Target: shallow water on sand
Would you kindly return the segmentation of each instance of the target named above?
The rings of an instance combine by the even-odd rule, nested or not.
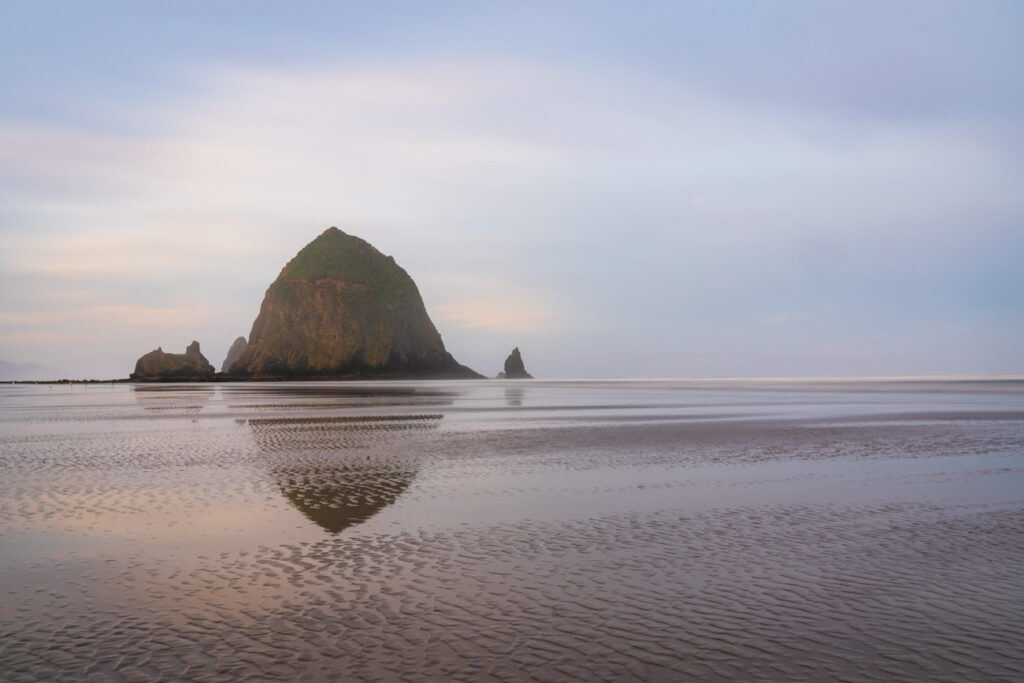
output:
[[[154,385],[0,385],[0,680],[95,678],[102,680],[217,679],[513,679],[1021,680],[1024,670],[1024,381],[575,381],[477,382]]]

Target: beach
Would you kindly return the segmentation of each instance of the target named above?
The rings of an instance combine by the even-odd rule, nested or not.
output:
[[[467,679],[478,680],[1010,680],[1024,674],[1024,380],[622,380],[60,385],[0,385],[0,678],[13,681],[61,678],[239,680]]]

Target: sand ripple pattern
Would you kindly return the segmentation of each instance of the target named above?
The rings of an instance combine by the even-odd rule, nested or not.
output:
[[[0,674],[2,680],[773,680],[1023,680],[1024,668],[1024,393],[1004,384],[939,388],[753,387],[602,383],[513,385],[485,382],[396,385],[153,388],[136,394],[119,387],[51,397],[44,389],[0,388]]]
[[[1013,680],[1024,676],[1024,581],[1020,572],[1024,510],[909,508],[891,505],[871,508],[821,506],[742,509],[690,516],[663,514],[599,518],[577,523],[524,523],[483,528],[329,540],[208,558],[188,573],[126,557],[97,564],[66,562],[47,569],[52,587],[33,593],[33,584],[13,587],[23,600],[0,638],[6,677],[12,680],[98,674],[131,680],[185,677],[228,680],[251,676],[293,680],[302,674],[325,679],[423,677],[522,680],[526,679],[861,680]],[[83,599],[83,593],[116,587],[122,603],[100,606]]]

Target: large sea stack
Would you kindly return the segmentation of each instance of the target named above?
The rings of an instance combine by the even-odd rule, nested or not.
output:
[[[164,353],[161,347],[140,357],[136,363],[135,372],[130,375],[130,379],[136,381],[199,381],[211,379],[215,373],[215,369],[203,355],[200,351],[200,344],[196,341],[192,341],[184,354]]]
[[[255,379],[296,378],[350,379],[369,378],[479,378],[479,374],[460,364],[446,351],[440,336],[428,316],[415,283],[402,268],[365,241],[331,227],[305,247],[286,265],[267,291],[249,337],[249,344],[230,369],[231,376]]]

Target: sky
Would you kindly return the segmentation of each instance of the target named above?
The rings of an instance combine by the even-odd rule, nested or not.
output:
[[[193,338],[218,369],[234,337],[248,335],[266,288],[295,253],[331,225],[367,240],[411,274],[449,351],[462,363],[493,376],[514,345],[538,377],[734,377],[1024,374],[1024,4],[1012,1],[604,2],[62,2],[0,0],[0,360],[43,364],[73,378],[125,378],[140,355],[157,347],[180,353]]]

